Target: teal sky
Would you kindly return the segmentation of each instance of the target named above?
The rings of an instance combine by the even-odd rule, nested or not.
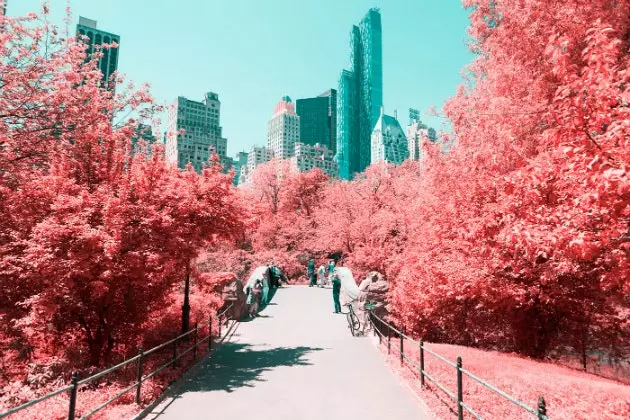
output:
[[[451,96],[462,81],[461,70],[473,58],[466,48],[468,14],[458,0],[116,0],[70,0],[75,26],[79,15],[98,21],[98,28],[121,35],[119,70],[136,83],[149,82],[157,101],[170,103],[179,95],[200,101],[206,91],[217,91],[222,102],[221,121],[224,136],[228,138],[228,155],[266,143],[266,126],[277,102],[285,94],[294,99],[315,96],[330,88],[336,88],[340,71],[349,66],[349,35],[352,25],[358,23],[370,7],[380,7],[382,16],[383,40],[384,104],[386,113],[391,115],[396,108],[403,127],[408,123],[407,108],[416,107],[424,113],[432,104],[439,108]],[[12,17],[40,9],[41,0],[9,0],[7,14]],[[52,20],[61,25],[67,0],[51,0]],[[444,120],[423,115],[422,119],[439,130]]]

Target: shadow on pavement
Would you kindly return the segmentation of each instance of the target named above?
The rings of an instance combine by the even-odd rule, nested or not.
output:
[[[244,318],[240,321],[238,322],[243,323],[247,323],[252,322],[259,318],[274,318],[273,316],[269,315],[262,314],[260,311],[256,316],[257,317],[252,318],[246,317],[248,318]]]
[[[306,366],[312,364],[305,359],[307,353],[324,350],[323,348],[306,347],[302,346],[293,348],[281,347],[265,350],[252,350],[250,345],[230,342],[224,344],[218,352],[201,365],[195,376],[187,380],[177,392],[178,396],[187,392],[198,392],[220,390],[231,392],[235,389],[246,386],[253,387],[263,372],[282,366]]]

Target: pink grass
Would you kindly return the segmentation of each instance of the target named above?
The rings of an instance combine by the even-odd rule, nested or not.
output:
[[[541,362],[514,355],[453,345],[425,343],[426,348],[454,362],[459,355],[462,359],[464,369],[503,391],[534,409],[541,395],[545,398],[549,418],[555,420],[597,419],[626,420],[630,418],[630,386],[618,382],[550,363]],[[379,346],[389,366],[398,373],[425,402],[438,419],[456,419],[456,403],[426,378],[424,390],[420,385],[419,372],[406,361],[404,366],[400,365],[399,349],[400,345],[399,339],[391,339],[391,355],[387,356],[387,338]],[[468,377],[463,375],[463,401],[484,419],[535,419],[536,417]],[[457,386],[456,369],[425,352],[425,371],[456,395]],[[419,344],[404,340],[404,355],[419,365]],[[472,419],[472,415],[465,413],[465,418]]]

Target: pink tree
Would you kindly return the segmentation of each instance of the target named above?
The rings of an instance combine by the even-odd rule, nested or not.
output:
[[[47,24],[31,25],[34,16],[25,21],[17,19],[3,22],[11,28],[0,35],[0,49],[10,58],[0,63],[3,87],[0,91],[0,280],[2,289],[0,307],[4,337],[19,337],[27,348],[34,349],[41,356],[60,353],[74,346],[86,349],[88,364],[101,365],[108,361],[114,348],[122,352],[138,342],[141,327],[151,312],[160,309],[175,286],[184,280],[186,270],[202,248],[241,234],[244,213],[232,189],[230,176],[221,174],[218,164],[213,162],[199,175],[189,168],[183,172],[165,163],[162,148],[155,146],[150,157],[140,153],[131,155],[130,140],[137,127],[137,121],[129,120],[121,125],[112,125],[112,117],[126,110],[145,117],[154,108],[145,89],[115,94],[100,88],[100,75],[94,60],[84,64],[84,46],[72,40],[59,38],[55,28]]]
[[[627,1],[614,6],[609,2],[529,2],[470,1],[473,49],[481,53],[471,66],[472,83],[447,104],[446,113],[453,122],[457,145],[450,154],[427,166],[427,187],[420,203],[438,202],[442,209],[423,222],[437,262],[426,258],[432,252],[416,240],[409,249],[408,256],[417,262],[405,268],[405,286],[394,293],[394,308],[401,320],[416,328],[441,327],[433,333],[468,343],[472,337],[454,337],[450,331],[472,331],[478,326],[476,338],[539,357],[558,342],[584,341],[594,331],[591,326],[617,332],[627,283],[627,245],[621,241],[628,229],[627,127],[627,103],[629,14]],[[449,293],[431,294],[435,287],[419,273],[432,273]],[[459,268],[455,273],[443,263],[447,261]],[[491,322],[501,313],[501,325]],[[435,305],[445,307],[441,316]],[[461,313],[456,320],[447,314]]]

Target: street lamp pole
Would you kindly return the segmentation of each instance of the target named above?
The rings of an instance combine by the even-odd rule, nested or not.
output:
[[[189,299],[190,285],[190,268],[188,265],[186,274],[184,296],[184,302],[182,308],[182,329],[181,334],[187,333],[189,329],[190,311]]]

